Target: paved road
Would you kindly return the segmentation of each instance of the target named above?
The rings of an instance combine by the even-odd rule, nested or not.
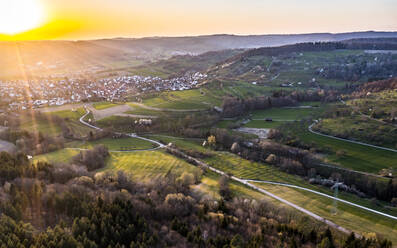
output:
[[[288,200],[284,199],[257,186],[244,179],[241,179],[234,176],[229,177],[233,180],[243,184],[250,188],[251,188],[279,201],[304,213],[328,225],[345,233],[351,234],[351,231],[334,223],[334,222],[328,220],[308,210],[288,201]],[[180,154],[180,155],[190,160],[190,161],[194,161],[196,164],[204,167],[220,175],[223,175],[228,176],[227,173],[212,167],[209,165],[195,158],[185,154],[177,150],[170,148],[166,148],[177,152]]]
[[[290,184],[283,183],[277,182],[260,180],[242,179],[248,182],[253,182],[269,184],[282,186],[299,189],[323,196],[337,201],[363,209],[367,211],[381,215],[392,219],[397,220],[396,216],[391,215],[378,211],[359,205],[342,199],[331,196],[327,194],[310,189]]]
[[[312,127],[318,122],[313,122],[308,128],[308,129],[311,133],[335,139],[352,143],[357,144],[374,148],[384,150],[393,152],[397,152],[397,150],[389,148],[373,145],[362,142],[356,141],[351,140],[337,137],[329,135],[323,134],[319,132],[312,130]]]
[[[320,221],[325,223],[330,226],[339,230],[346,233],[351,233],[351,231],[332,222],[312,212],[293,203],[259,187],[251,183],[252,180],[243,179],[233,176],[229,177],[233,180],[243,184],[253,189],[269,196],[310,216]],[[170,150],[177,153],[183,157],[195,162],[195,164],[200,165],[220,175],[228,175],[223,171],[219,170],[203,162],[180,151],[176,149],[168,147],[161,143],[157,141],[150,139],[141,137],[135,134],[130,134],[128,136],[142,139],[156,144],[160,147],[165,147]],[[335,198],[337,200],[356,207],[375,213],[394,219],[397,219],[397,217],[386,214],[357,204],[346,201],[341,199]],[[317,194],[327,197],[334,198],[323,193],[301,187],[293,185],[287,184],[283,186],[298,188],[304,190],[310,191]],[[80,118],[81,123],[88,126],[101,131],[101,128],[92,125],[88,123],[83,120],[89,113],[88,109],[86,114]],[[273,184],[277,184],[281,185],[281,183],[276,183],[272,182]],[[265,180],[260,182],[266,182]]]
[[[115,152],[125,152],[144,151],[151,151],[165,147],[165,145],[155,140],[150,139],[138,136],[139,135],[133,134],[125,134],[129,136],[129,137],[136,138],[143,140],[148,141],[152,143],[157,145],[157,147],[155,148],[143,149],[131,151],[112,151]],[[91,124],[85,121],[84,119],[90,112],[91,111],[87,108],[85,108],[86,110],[86,112],[79,120],[82,124],[87,126],[96,130],[102,130],[102,129]],[[68,148],[71,149],[76,149],[83,150],[85,149],[79,148]]]

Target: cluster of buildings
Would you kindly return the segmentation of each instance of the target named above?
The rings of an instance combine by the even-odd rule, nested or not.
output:
[[[80,79],[52,79],[30,80],[20,80],[0,81],[0,100],[3,106],[8,106],[9,110],[35,108],[46,106],[58,106],[71,103],[86,101],[95,101],[99,100],[114,101],[122,100],[125,97],[132,94],[138,94],[156,91],[172,91],[187,90],[195,87],[207,78],[206,74],[195,72],[179,77],[164,79],[160,77],[129,75],[94,80]]]

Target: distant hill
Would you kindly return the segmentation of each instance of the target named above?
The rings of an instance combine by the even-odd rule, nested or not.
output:
[[[208,72],[212,77],[222,78],[228,81],[233,80],[239,80],[263,83],[277,85],[285,84],[289,82],[307,82],[316,78],[326,84],[333,84],[332,80],[339,80],[339,82],[355,82],[359,81],[363,82],[384,79],[396,75],[397,65],[395,56],[388,52],[378,50],[393,50],[394,55],[397,51],[397,38],[360,38],[358,39],[352,39],[335,42],[310,42],[286,45],[275,47],[264,47],[249,49],[243,52],[230,57],[209,69]],[[383,56],[376,55],[374,50],[377,50]]]
[[[246,36],[230,35],[215,35],[188,37],[156,37],[137,39],[112,39],[96,40],[92,42],[106,46],[115,46],[117,43],[117,47],[127,49],[137,49],[146,52],[152,52],[156,49],[174,52],[175,53],[201,53],[209,51],[242,48],[253,48],[269,46],[278,46],[290,44],[321,41],[326,42],[347,40],[351,39],[372,38],[397,38],[397,32],[379,32],[370,31],[366,32],[338,33],[339,34],[325,33],[299,34],[275,35],[250,35]]]
[[[56,72],[68,72],[89,70],[106,69],[135,66],[142,63],[171,57],[176,55],[197,54],[213,51],[242,48],[247,49],[262,47],[272,47],[305,42],[334,41],[375,38],[397,38],[397,32],[376,32],[370,31],[366,32],[340,33],[338,34],[326,33],[279,35],[251,35],[247,36],[227,35],[215,35],[188,37],[155,37],[135,39],[131,38],[123,38],[77,41],[6,41],[0,42],[0,66],[2,70],[1,78],[3,74],[16,75],[27,74],[39,71],[49,74]]]

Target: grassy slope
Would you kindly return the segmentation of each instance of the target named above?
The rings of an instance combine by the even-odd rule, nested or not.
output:
[[[54,152],[49,153],[36,156],[33,158],[33,162],[44,161],[42,162],[55,163],[66,163],[71,162],[73,156],[77,155],[79,152],[78,150],[66,149],[62,149]]]
[[[153,144],[150,142],[136,138],[122,138],[118,139],[107,138],[99,140],[86,142],[78,145],[79,148],[85,148],[90,149],[94,147],[95,145],[102,144],[106,146],[110,150],[121,150],[122,148],[131,150],[142,149],[148,149],[153,148]]]
[[[197,89],[193,89],[195,90],[191,90],[168,92],[163,92],[157,97],[144,100],[144,104],[149,106],[161,108],[182,109],[207,109],[213,105],[218,105],[221,103],[216,99],[211,97],[204,92]]]
[[[391,167],[396,168],[397,164],[397,153],[382,150],[361,145],[334,139],[314,134],[305,129],[303,130],[296,130],[294,133],[302,140],[307,143],[313,143],[321,147],[331,149],[335,153],[339,150],[345,151],[346,155],[342,157],[339,157],[334,154],[327,157],[329,161],[351,169],[361,171],[373,173],[378,173],[382,169]]]
[[[284,123],[281,121],[274,121],[270,122],[259,120],[253,120],[244,125],[244,127],[255,128],[275,128],[279,126]]]
[[[87,136],[88,134],[92,129],[86,126],[82,125],[79,121],[80,117],[84,115],[86,113],[84,108],[79,108],[74,111],[68,110],[53,112],[51,114],[65,119],[66,123],[67,126],[71,129],[73,133],[81,137]]]
[[[395,231],[396,223],[378,215],[365,212],[357,208],[342,204],[338,204],[340,212],[335,216],[330,213],[333,202],[325,198],[311,193],[299,191],[295,193],[294,190],[285,187],[269,186],[265,185],[264,188],[282,197],[308,209],[341,225],[360,233],[365,232],[372,232],[375,230],[391,240]],[[204,151],[214,155],[204,160],[213,166],[233,174],[239,177],[244,178],[275,181],[289,183],[309,188],[331,195],[334,193],[326,188],[309,184],[299,177],[287,174],[267,165],[248,161],[229,153],[211,151],[198,145],[199,142],[177,139],[167,138],[159,136],[157,138],[172,142],[178,146],[187,149],[196,149],[200,151]],[[397,210],[392,210],[382,207],[377,206],[366,199],[362,199],[353,195],[342,192],[340,192],[339,197],[371,208],[391,214],[397,215]],[[212,180],[206,179],[206,185],[203,189],[208,191],[216,186]],[[374,225],[370,228],[366,228],[367,225]]]
[[[50,122],[51,121],[37,120],[32,119],[30,120],[23,120],[22,124],[21,124],[20,128],[27,131],[31,131],[40,132],[47,135],[52,136],[56,136],[61,134],[61,128],[54,123]]]
[[[254,119],[273,118],[271,119],[278,120],[298,120],[307,117],[313,116],[317,113],[323,111],[324,107],[323,105],[322,107],[316,108],[274,108],[263,110],[254,111],[252,117]]]
[[[301,190],[280,186],[261,184],[256,184],[259,186],[289,201],[307,209],[348,229],[361,234],[370,233],[376,233],[391,240],[395,245],[397,242],[397,222],[382,216],[368,212],[346,204],[341,203],[337,203],[337,209],[336,214],[333,200],[322,197],[309,192],[306,192]]]
[[[160,93],[158,96],[148,98],[144,100],[144,104],[150,106],[160,108],[183,109],[207,109],[216,106],[221,106],[224,96],[233,96],[241,98],[263,95],[270,95],[273,90],[282,89],[278,87],[266,87],[257,85],[253,85],[245,81],[231,82],[227,81],[222,83],[216,82],[211,82],[199,89],[194,89],[181,91],[165,92]]]
[[[123,170],[131,174],[136,179],[149,181],[151,180],[158,179],[164,176],[169,172],[179,175],[186,171],[193,173],[199,169],[180,159],[173,156],[162,151],[138,151],[140,152],[126,153],[111,153],[111,157],[110,157],[106,167],[102,170]]]
[[[396,146],[397,136],[397,127],[391,124],[388,124],[356,115],[355,116],[332,118],[334,119],[325,119],[321,120],[320,124],[316,125],[323,133],[329,134],[340,137],[347,137],[350,139],[356,140],[367,143],[391,148],[393,149],[397,148]]]
[[[101,110],[117,106],[116,104],[108,102],[95,102],[97,103],[93,103],[93,107],[98,110]]]
[[[343,87],[347,83],[340,80],[327,79],[319,77],[316,72],[319,68],[323,68],[327,66],[340,63],[340,60],[349,56],[363,54],[363,51],[359,50],[343,50],[338,51],[305,52],[296,56],[279,56],[275,59],[268,56],[253,56],[237,61],[229,66],[222,68],[218,68],[214,73],[219,76],[233,80],[240,80],[249,82],[256,81],[265,83],[266,85],[275,86],[285,83],[295,83],[293,87],[289,88],[301,89],[311,87],[311,82],[313,78],[316,78],[316,82],[320,85],[324,85],[336,87]],[[281,61],[282,65],[278,65],[275,63],[270,63],[273,62]],[[368,60],[373,60],[372,56],[368,56]],[[301,85],[297,85],[298,81],[302,83]],[[257,69],[257,65],[261,67],[261,69]]]

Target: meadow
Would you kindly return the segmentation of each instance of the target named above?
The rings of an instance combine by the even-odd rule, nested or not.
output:
[[[96,102],[91,105],[97,110],[101,110],[117,106],[118,105],[110,102]]]
[[[87,135],[91,129],[79,123],[79,119],[85,112],[83,108],[79,108],[75,110],[65,110],[53,112],[40,113],[33,111],[29,113],[21,114],[19,117],[20,123],[18,128],[31,132],[40,132],[43,134],[50,136],[58,136],[62,135],[62,129],[58,123],[56,123],[55,116],[58,117],[63,118],[65,126],[70,129],[73,134],[78,137],[82,137]]]
[[[347,168],[359,171],[374,173],[378,173],[381,169],[388,168],[397,168],[397,153],[389,151],[374,148],[358,144],[357,144],[322,136],[309,132],[307,128],[310,123],[306,122],[302,123],[291,123],[280,128],[288,135],[296,136],[303,142],[312,146],[321,148],[325,150],[329,151],[326,157],[327,161],[341,166]],[[343,151],[344,155],[340,156],[335,155],[339,151]]]
[[[78,148],[91,149],[95,146],[100,144],[104,145],[110,150],[138,150],[149,149],[153,148],[153,144],[151,142],[144,140],[136,138],[131,138],[127,137],[125,138],[119,138],[115,139],[111,138],[106,138],[94,141],[90,141],[82,142],[76,144]]]
[[[255,120],[251,120],[251,121],[244,125],[243,126],[243,127],[254,128],[276,128],[284,123],[285,122],[279,121],[273,121]]]
[[[66,149],[61,149],[56,151],[36,156],[33,157],[33,163],[37,162],[42,161],[40,162],[55,163],[68,163],[72,161],[73,156],[77,155],[80,151],[72,149],[70,149],[64,148]]]
[[[158,108],[184,110],[198,109],[202,110],[209,109],[215,106],[221,106],[225,96],[232,96],[240,98],[244,98],[262,95],[271,95],[272,90],[282,89],[279,87],[268,87],[257,85],[253,85],[244,81],[237,81],[235,82],[225,81],[219,82],[212,82],[205,85],[199,89],[194,89],[181,91],[163,92],[155,96],[148,96],[143,102],[145,105]]]
[[[362,235],[369,236],[373,233],[389,239],[395,244],[397,243],[397,223],[396,221],[355,207],[339,202],[336,205],[332,199],[326,198],[307,191],[280,186],[257,183],[256,185],[287,200],[304,208],[337,224]]]
[[[338,210],[336,214],[331,213],[334,205],[332,200],[328,198],[304,191],[281,186],[262,184],[258,183],[257,185],[283,198],[309,210],[338,224],[362,234],[365,232],[375,232],[391,239],[395,240],[394,235],[395,234],[396,222],[385,217],[379,216],[349,205],[338,203]],[[332,196],[334,192],[327,188],[310,184],[302,178],[282,172],[275,168],[265,164],[248,161],[228,152],[216,152],[200,146],[198,141],[190,140],[184,140],[180,138],[176,138],[159,136],[151,136],[152,138],[163,139],[185,149],[194,149],[212,155],[203,160],[214,167],[241,178],[282,182],[296,185],[315,190]],[[380,211],[397,216],[397,209],[391,209],[375,203],[351,194],[339,192],[339,197],[346,200]],[[201,190],[209,193],[215,191],[217,187],[216,182],[213,178],[217,177],[206,172],[202,185],[198,186]],[[244,187],[239,185],[233,185],[234,194],[238,195],[242,192],[246,191],[245,195],[251,195],[257,199],[268,198],[257,193],[252,193],[250,189]],[[372,225],[371,228],[366,228],[367,225]],[[212,175],[207,178],[207,174]],[[218,196],[214,192],[213,195]]]
[[[329,119],[322,119],[321,122],[314,127],[316,131],[317,130],[323,133],[338,137],[345,138],[375,145],[380,146],[396,149],[397,147],[397,127],[392,124],[382,122],[372,119],[357,115],[353,115],[346,117],[341,117]]]
[[[209,95],[203,90],[195,89],[190,90],[178,91],[168,92],[164,92],[160,93],[157,97],[146,99],[143,102],[145,105],[153,107],[171,109],[200,109],[202,110],[210,108],[213,106],[222,104],[220,100]]]
[[[263,110],[261,110],[253,111],[252,116],[253,119],[261,119],[270,118],[274,120],[281,121],[290,121],[299,120],[305,118],[312,117],[324,110],[324,106],[320,106],[322,107],[303,108],[299,107],[292,107],[274,108]]]
[[[138,152],[124,153],[111,153],[110,157],[105,168],[101,169],[101,171],[113,171],[122,170],[130,174],[133,178],[148,182],[159,179],[170,173],[177,175],[180,175],[184,172],[188,172],[194,174],[199,172],[199,168],[196,167],[189,164],[183,160],[175,157],[163,151],[136,151]]]

